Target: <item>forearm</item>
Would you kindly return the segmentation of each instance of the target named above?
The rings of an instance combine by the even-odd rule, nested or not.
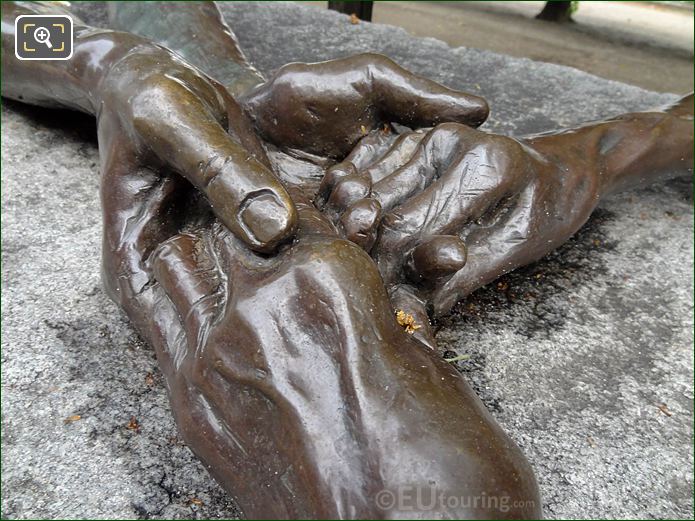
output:
[[[611,120],[589,124],[579,128],[556,133],[533,136],[522,140],[547,160],[558,165],[566,171],[582,172],[582,175],[597,175],[600,194],[604,195],[635,186],[643,185],[657,180],[688,173],[692,174],[693,166],[693,94],[683,98],[676,103],[659,111],[626,114]]]
[[[17,16],[31,14],[71,14],[59,6],[26,2],[6,2],[2,8],[2,96],[32,104],[43,106],[69,108],[96,115],[102,102],[102,84],[111,69],[131,52],[141,49],[154,46],[142,38],[130,34],[98,29],[88,26],[72,15],[74,24],[74,39],[73,56],[67,61],[20,61],[14,54],[15,20]]]
[[[225,86],[234,97],[243,95],[259,84],[264,82],[262,75],[250,65],[240,48],[235,36],[223,19],[214,2],[188,2],[184,3],[166,2],[111,2],[109,6],[109,15],[112,28],[133,33],[161,44],[174,51],[201,70]]]

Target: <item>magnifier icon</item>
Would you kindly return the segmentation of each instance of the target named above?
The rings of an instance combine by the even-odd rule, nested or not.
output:
[[[38,27],[34,32],[34,38],[40,43],[44,43],[50,50],[53,47],[50,41],[50,31],[44,27]]]

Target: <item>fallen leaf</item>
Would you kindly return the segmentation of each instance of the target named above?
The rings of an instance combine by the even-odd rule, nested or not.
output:
[[[416,324],[415,320],[412,314],[409,314],[402,310],[396,310],[396,319],[399,325],[403,326],[407,334],[412,334],[423,326]]]
[[[134,416],[131,416],[129,422],[126,427],[127,429],[132,430],[136,432],[139,432],[140,428],[140,426],[137,420]]]

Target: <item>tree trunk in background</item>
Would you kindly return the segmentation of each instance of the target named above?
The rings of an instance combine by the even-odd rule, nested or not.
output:
[[[328,8],[348,15],[355,14],[360,20],[371,21],[372,17],[373,1],[328,1]]]
[[[571,13],[571,6],[572,2],[568,1],[548,1],[541,12],[536,17],[537,19],[562,23],[567,22],[572,22]]]

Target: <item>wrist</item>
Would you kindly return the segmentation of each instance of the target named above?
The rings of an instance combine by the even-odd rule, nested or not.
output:
[[[626,114],[605,123],[599,146],[604,174],[601,185],[603,195],[639,186],[644,186],[656,181],[663,180],[687,173],[692,174],[693,164],[693,126],[692,115],[673,114],[668,109],[662,112],[649,112]]]
[[[212,2],[191,2],[184,8],[173,7],[170,2],[118,2],[109,5],[110,23],[113,28],[127,31],[153,41],[174,51],[207,75],[220,83],[236,98],[245,94],[264,81],[263,77],[247,60],[240,48],[233,33],[224,20],[216,5]],[[198,35],[212,35],[212,38],[200,39]]]
[[[597,193],[601,196],[693,171],[693,139],[692,100],[689,105],[681,102],[663,111],[624,114],[613,119],[585,125],[576,129],[527,137],[522,141],[535,150],[548,161],[566,170],[580,169],[585,176],[594,176],[597,184]]]

